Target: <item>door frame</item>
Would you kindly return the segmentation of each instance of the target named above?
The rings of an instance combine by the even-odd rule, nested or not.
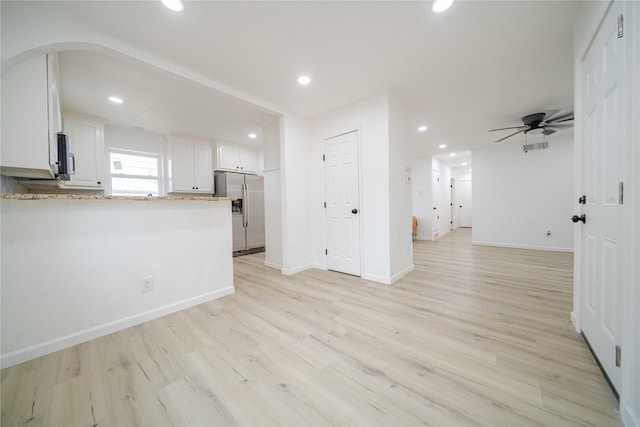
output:
[[[358,152],[357,156],[358,176],[358,201],[359,211],[358,215],[360,215],[358,235],[360,246],[360,258],[359,262],[360,268],[360,275],[357,277],[362,277],[364,269],[364,240],[363,225],[366,214],[366,209],[362,209],[363,205],[362,200],[363,188],[362,155],[362,125],[356,125],[343,128],[344,130],[333,132],[330,135],[321,137],[321,152],[324,157],[324,145],[326,140],[341,136],[353,132],[357,132],[356,144]],[[322,247],[321,249],[323,253],[327,247],[327,230],[326,226],[327,220],[327,210],[322,206]],[[321,180],[322,196],[323,202],[326,201],[326,189],[325,162],[322,160],[323,179]],[[322,260],[322,269],[328,270],[327,254],[324,254]]]

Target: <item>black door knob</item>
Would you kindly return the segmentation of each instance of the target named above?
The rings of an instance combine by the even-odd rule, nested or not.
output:
[[[353,214],[357,214],[358,212],[358,210],[356,209],[352,209],[351,213]]]
[[[581,222],[586,223],[586,215],[584,214],[580,215],[582,216],[575,215],[570,219],[575,223],[577,223],[579,221],[583,221]]]

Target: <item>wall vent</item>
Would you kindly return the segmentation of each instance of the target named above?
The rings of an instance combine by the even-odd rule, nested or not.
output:
[[[543,141],[543,142],[528,144],[523,145],[523,151],[526,153],[531,150],[544,149],[548,148],[548,141]]]

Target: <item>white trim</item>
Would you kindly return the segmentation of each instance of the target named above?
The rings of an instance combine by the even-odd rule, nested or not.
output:
[[[269,261],[264,261],[264,266],[267,267],[279,270],[281,270],[282,267],[281,264]]]
[[[365,280],[373,281],[387,285],[391,285],[391,278],[390,278],[386,276],[382,276],[371,274],[362,274],[361,278]]]
[[[234,293],[235,288],[232,286],[190,298],[152,310],[110,322],[28,347],[1,355],[0,364],[2,369],[66,348],[92,340],[151,320],[225,296]]]
[[[506,243],[474,241],[472,242],[473,246],[474,245],[509,248],[520,249],[539,250],[544,251],[573,253],[574,252],[573,248],[550,247],[544,246],[527,245]]]
[[[283,268],[280,272],[284,275],[293,275],[300,272],[310,269],[314,267],[314,263],[309,263],[304,265],[292,268]]]
[[[399,272],[391,276],[391,284],[395,283],[397,281],[414,270],[414,264],[412,264],[407,267]]]

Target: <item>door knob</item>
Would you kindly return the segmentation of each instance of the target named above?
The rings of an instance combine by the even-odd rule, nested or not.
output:
[[[353,214],[357,214],[358,212],[358,210],[354,208],[355,209],[352,209],[351,213]]]
[[[570,219],[575,223],[577,223],[579,221],[583,221],[581,222],[586,223],[586,215],[584,214],[580,215],[582,216],[575,215]]]

